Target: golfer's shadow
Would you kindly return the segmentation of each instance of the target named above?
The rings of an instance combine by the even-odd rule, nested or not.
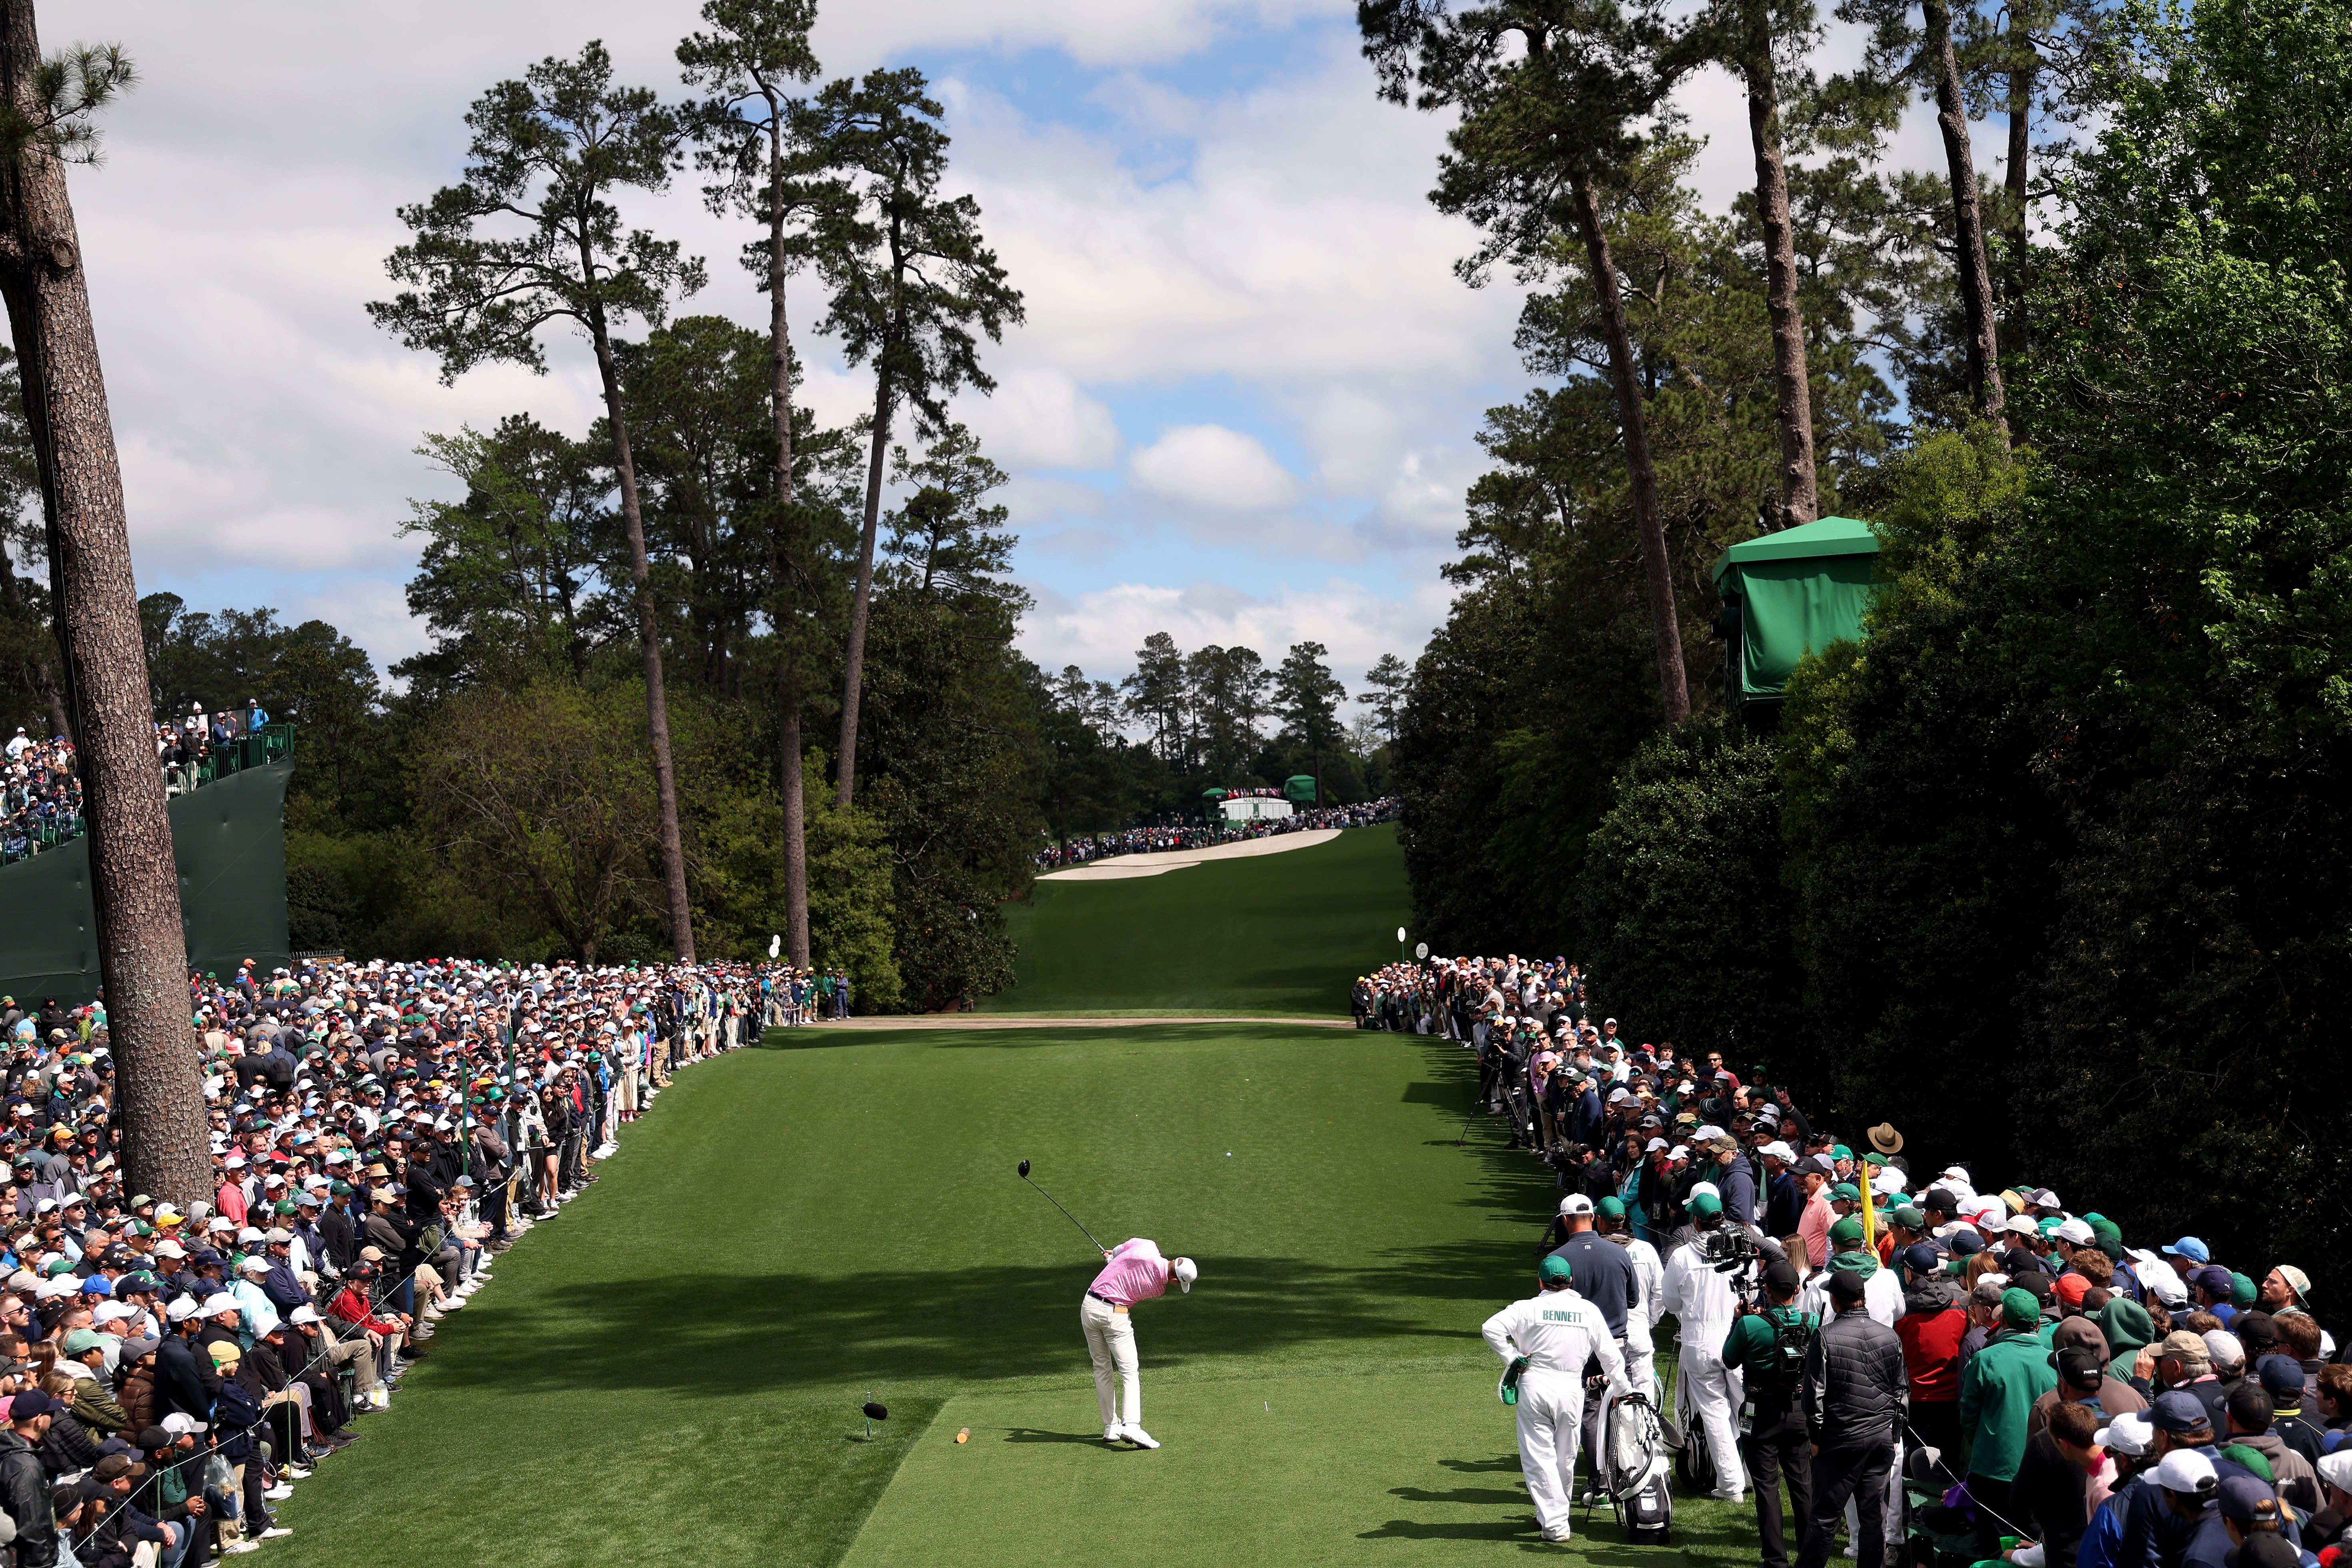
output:
[[[1100,1433],[1068,1433],[1025,1427],[1003,1428],[1005,1435],[1002,1440],[1010,1443],[1051,1443],[1103,1445]]]

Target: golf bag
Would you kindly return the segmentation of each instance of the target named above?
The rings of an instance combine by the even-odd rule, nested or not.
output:
[[[1624,1522],[1631,1544],[1663,1545],[1670,1543],[1673,1504],[1670,1459],[1664,1429],[1657,1412],[1645,1396],[1638,1393],[1610,1399],[1603,1417],[1600,1449],[1593,1460],[1602,1490],[1611,1498]]]
[[[1667,1468],[1666,1450],[1659,1416],[1645,1396],[1637,1393],[1611,1398],[1606,1403],[1595,1467],[1601,1487],[1610,1497],[1622,1500],[1640,1489],[1654,1472]]]

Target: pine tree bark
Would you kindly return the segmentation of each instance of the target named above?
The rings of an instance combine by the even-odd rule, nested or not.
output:
[[[772,398],[777,456],[773,484],[778,504],[778,552],[771,566],[781,673],[779,687],[779,767],[784,821],[783,856],[786,888],[786,943],[791,963],[801,970],[811,966],[804,815],[801,693],[793,634],[796,543],[792,360],[787,313],[782,104],[769,98],[769,131],[771,163],[768,279],[771,306]]]
[[[1803,319],[1797,294],[1797,274],[1787,174],[1780,133],[1776,74],[1771,54],[1769,16],[1760,0],[1752,0],[1747,8],[1748,37],[1744,66],[1757,183],[1756,191],[1768,275],[1767,301],[1772,336],[1781,452],[1780,488],[1784,527],[1811,522],[1819,516],[1818,483]]]
[[[1972,398],[1979,415],[2006,431],[2004,391],[1999,360],[1996,318],[1967,116],[1951,32],[1949,0],[1923,0],[1927,56],[1937,74],[1937,124],[1945,145],[1954,207],[1955,261],[1963,306],[1968,371]]]
[[[24,396],[54,549],[61,654],[74,705],[110,1047],[117,1068],[126,1182],[182,1205],[210,1196],[212,1171],[195,1037],[190,1026],[186,955],[171,830],[153,746],[153,721],[118,457],[63,164],[36,142],[0,167],[0,288],[22,363]],[[32,0],[0,0],[0,87],[17,113],[37,123],[45,109],[35,79],[41,58]]]
[[[894,407],[893,388],[889,373],[890,345],[877,356],[877,390],[863,523],[845,653],[837,773],[836,805],[846,809],[853,802],[863,667],[877,542],[884,461]]]
[[[605,399],[637,608],[659,818],[659,846],[675,958],[680,964],[696,962],[690,907],[686,878],[664,670],[640,502],[617,371],[602,310],[592,311],[592,336]],[[593,277],[593,269],[583,251],[584,275]]]
[[[1682,642],[1634,354],[1609,244],[1592,189],[1588,167],[1580,156],[1570,171],[1579,225],[1583,231],[1608,347],[1621,431],[1627,457],[1633,503],[1646,581],[1664,717],[1671,725],[1689,717],[1690,704]]]
[[[2004,277],[2005,339],[2013,355],[2026,349],[2025,278],[2030,210],[2030,116],[2039,62],[2030,39],[2024,39],[2024,53],[2008,74],[2006,185],[2010,199],[2007,265]],[[2012,49],[2020,43],[2012,19]]]

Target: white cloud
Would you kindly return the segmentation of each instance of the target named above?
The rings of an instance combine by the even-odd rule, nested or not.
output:
[[[1135,452],[1131,464],[1138,479],[1150,489],[1171,498],[1206,506],[1234,509],[1255,509],[1282,505],[1299,492],[1296,479],[1273,458],[1255,437],[1222,426],[1206,424],[1171,427],[1153,445]]]
[[[964,395],[957,399],[954,415],[978,433],[990,455],[1002,465],[1015,468],[1100,469],[1116,463],[1119,447],[1118,431],[1108,408],[1086,392],[1066,372],[1034,364],[1004,374],[992,395]]]

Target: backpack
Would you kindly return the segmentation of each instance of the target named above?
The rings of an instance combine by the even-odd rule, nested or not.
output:
[[[1765,1315],[1774,1336],[1761,1358],[1750,1363],[1751,1380],[1762,1389],[1783,1394],[1792,1393],[1801,1384],[1806,1361],[1815,1331],[1804,1322],[1801,1313],[1790,1322],[1769,1312]]]

